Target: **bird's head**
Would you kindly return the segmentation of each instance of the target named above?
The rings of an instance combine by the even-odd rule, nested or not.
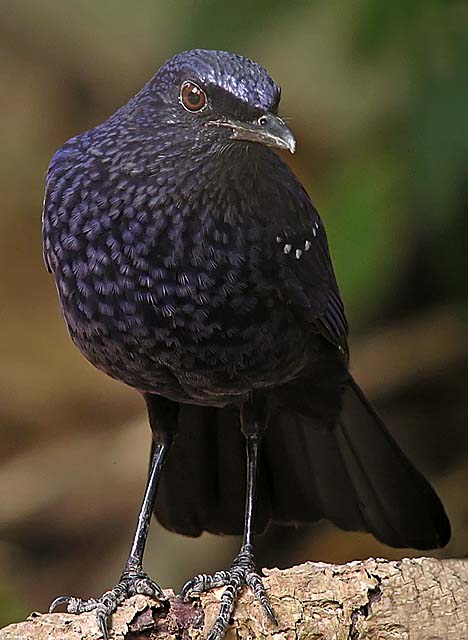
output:
[[[224,145],[229,141],[241,141],[285,149],[293,153],[295,149],[295,140],[293,134],[277,114],[280,97],[280,89],[262,66],[248,59],[229,52],[196,49],[181,53],[168,60],[135,98],[134,106],[144,107],[145,116],[171,129],[182,130],[186,140],[194,145],[208,141],[212,144]]]

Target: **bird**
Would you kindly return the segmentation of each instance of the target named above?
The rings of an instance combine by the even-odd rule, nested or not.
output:
[[[112,613],[127,598],[140,592],[163,600],[163,589],[143,571],[143,556],[152,514],[169,530],[188,536],[204,533],[243,535],[240,551],[229,569],[193,577],[181,590],[183,599],[223,586],[218,617],[206,638],[221,640],[244,587],[251,589],[274,626],[276,619],[255,560],[254,537],[272,524],[305,524],[324,519],[345,530],[366,531],[388,546],[427,549],[445,546],[450,537],[450,525],[443,506],[432,486],[407,458],[350,373],[348,325],[332,263],[324,225],[307,192],[282,156],[295,150],[296,138],[278,112],[281,89],[261,65],[240,55],[225,51],[194,49],[170,57],[137,94],[101,124],[68,140],[53,156],[47,172],[43,216],[43,248],[45,264],[54,277],[63,315],[72,340],[87,360],[104,373],[138,391],[145,400],[152,436],[151,460],[146,487],[127,562],[117,585],[99,598],[58,597],[50,610],[64,603],[71,613],[94,610],[102,637],[107,640]]]

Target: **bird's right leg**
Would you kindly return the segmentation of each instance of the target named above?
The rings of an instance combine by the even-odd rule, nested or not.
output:
[[[262,435],[268,423],[268,408],[263,397],[255,397],[244,403],[241,412],[241,427],[246,440],[247,466],[247,486],[245,507],[244,536],[241,548],[230,569],[226,571],[218,571],[214,575],[200,574],[185,584],[181,593],[183,599],[190,593],[197,594],[221,587],[226,587],[221,597],[219,615],[205,640],[222,640],[228,628],[233,611],[243,588],[249,587],[274,625],[278,623],[271,606],[262,578],[258,572],[255,561],[253,542],[255,495],[258,461],[258,452]]]
[[[178,405],[166,399],[148,394],[145,398],[147,404],[149,419],[153,434],[153,446],[150,470],[146,487],[129,555],[118,584],[99,598],[82,599],[69,596],[60,596],[53,601],[49,610],[52,611],[61,604],[66,604],[69,613],[81,613],[87,611],[95,610],[97,622],[104,640],[108,640],[108,623],[111,615],[124,600],[136,594],[144,594],[161,599],[165,598],[163,591],[143,570],[142,566],[144,551],[162,469],[175,435],[177,423]]]

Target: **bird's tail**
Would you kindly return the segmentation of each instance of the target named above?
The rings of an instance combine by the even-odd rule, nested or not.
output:
[[[428,482],[412,465],[391,436],[355,382],[351,377],[342,399],[342,410],[333,427],[322,425],[316,418],[296,413],[293,407],[275,408],[270,425],[265,434],[260,456],[257,499],[256,530],[261,532],[270,520],[282,523],[308,523],[324,518],[343,529],[367,531],[390,546],[426,549],[444,546],[450,538],[450,525],[440,500]],[[204,530],[220,533],[242,534],[245,491],[245,450],[236,410],[228,408],[222,409],[187,406],[181,408],[179,435],[167,463],[157,501],[156,514],[164,526],[187,535],[198,535]]]
[[[322,428],[304,416],[290,413],[281,413],[266,437],[266,453],[271,471],[271,500],[274,520],[281,522],[308,522],[324,517],[342,529],[368,531],[380,541],[391,546],[429,549],[444,546],[450,538],[450,525],[440,500],[429,483],[403,453],[354,380],[350,378],[342,399],[342,410],[333,428]]]

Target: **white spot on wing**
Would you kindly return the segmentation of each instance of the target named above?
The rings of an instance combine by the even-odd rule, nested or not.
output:
[[[306,240],[305,243],[305,251],[309,251],[310,247],[311,247],[311,245],[310,241]]]
[[[290,244],[285,244],[283,250],[285,254],[289,254],[292,248],[292,245]]]
[[[297,249],[295,253],[296,259],[300,259],[300,258],[302,254],[302,250],[298,249]]]

